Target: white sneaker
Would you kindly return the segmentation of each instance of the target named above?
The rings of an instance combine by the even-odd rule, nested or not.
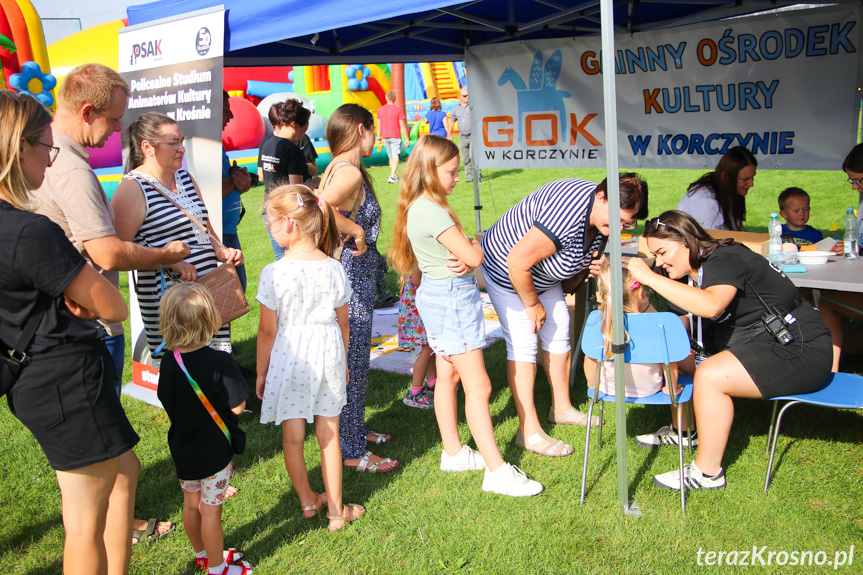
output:
[[[448,472],[455,472],[472,471],[486,469],[485,463],[481,454],[464,444],[461,450],[456,456],[451,456],[442,450],[440,470]]]
[[[516,497],[524,497],[537,495],[543,490],[543,486],[539,482],[529,479],[523,471],[517,467],[505,462],[499,469],[493,472],[486,468],[482,487],[483,491],[487,492]]]
[[[651,434],[638,435],[635,439],[635,445],[649,449],[662,446],[678,446],[678,432],[671,426],[664,426],[656,432]],[[682,432],[682,444],[685,448],[690,446],[694,447],[698,446],[697,430],[693,430],[691,435],[686,432]]]
[[[705,476],[693,461],[690,465],[684,467],[683,474],[683,483],[686,488],[698,490],[707,489],[724,488],[726,483],[724,471],[721,467],[717,474],[711,477]],[[679,469],[674,470],[661,474],[653,476],[653,482],[658,488],[680,490],[680,476]]]

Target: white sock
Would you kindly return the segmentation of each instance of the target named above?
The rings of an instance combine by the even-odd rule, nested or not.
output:
[[[195,553],[195,557],[198,558],[206,558],[207,556],[206,550],[202,550],[201,552]]]
[[[226,564],[223,560],[222,564],[217,567],[210,567],[209,570],[209,574],[212,575],[220,575],[224,572]]]

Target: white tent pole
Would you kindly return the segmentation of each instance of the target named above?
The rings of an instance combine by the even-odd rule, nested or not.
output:
[[[607,175],[608,193],[608,209],[610,225],[609,242],[611,249],[611,286],[622,286],[621,260],[620,215],[618,148],[618,129],[617,122],[613,7],[613,0],[601,0],[602,55]],[[628,500],[628,481],[624,360],[621,345],[624,341],[622,292],[616,288],[612,293],[612,340],[614,352],[616,441],[617,461],[618,493],[619,503],[625,514],[641,515],[636,506]]]

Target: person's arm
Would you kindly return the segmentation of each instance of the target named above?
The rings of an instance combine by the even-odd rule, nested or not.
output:
[[[545,321],[546,312],[539,299],[530,269],[540,261],[554,254],[557,250],[554,243],[540,228],[533,226],[528,231],[515,245],[507,257],[508,274],[512,285],[524,305],[528,318],[532,324],[532,333],[538,333]]]
[[[236,160],[231,167],[228,176],[222,179],[222,197],[227,197],[235,188],[242,194],[249,190],[251,186],[251,179],[246,168],[237,166]]]
[[[347,358],[348,351],[349,333],[348,308],[348,303],[336,308],[337,322],[341,331],[343,342],[345,349],[345,357]],[[349,381],[350,373],[346,363],[346,381]]]
[[[647,286],[670,302],[687,312],[703,318],[712,318],[724,311],[733,300],[738,291],[736,287],[729,285],[715,285],[702,289],[679,282],[653,272],[641,258],[632,258],[627,266],[633,279]]]
[[[276,311],[261,304],[257,342],[256,365],[257,370],[256,385],[256,394],[259,399],[263,399],[263,395],[265,388],[267,372],[269,368],[270,356],[276,335],[277,325],[277,315]]]
[[[221,243],[219,234],[215,233],[212,222],[208,217],[206,225],[207,230],[211,238],[214,238],[218,241],[211,241],[217,260],[221,262],[231,262],[236,266],[241,266],[244,262],[242,252],[234,248],[230,248]],[[202,195],[195,179],[190,175],[195,192],[202,204],[205,204]],[[196,272],[193,281],[197,276]],[[193,223],[196,227],[198,225]]]
[[[476,239],[472,238],[468,239],[460,229],[456,225],[452,225],[438,235],[436,239],[445,247],[460,261],[466,266],[472,269],[479,267],[482,263],[483,259],[483,253],[479,243]]]
[[[124,271],[148,269],[156,269],[160,265],[171,265],[182,261],[190,255],[191,251],[188,245],[180,241],[171,241],[161,248],[153,248],[139,245],[133,242],[122,240],[117,235],[112,235],[85,241],[83,245],[90,258],[102,269],[116,271]]]
[[[333,173],[328,185],[323,189],[319,189],[319,196],[333,207],[338,231],[343,235],[353,237],[358,248],[353,253],[358,256],[366,252],[365,232],[361,226],[343,215],[339,210],[350,201],[350,209],[353,209],[353,204],[356,200],[355,194],[359,194],[362,183],[362,173],[354,167],[344,167]]]
[[[451,121],[447,125],[447,133],[446,137],[451,140],[452,140],[453,133],[455,125],[458,120],[456,110],[454,108]],[[459,106],[460,104],[455,105]]]
[[[596,381],[596,374],[598,367],[598,363],[595,359],[585,356],[583,364],[583,368],[587,384],[590,389],[595,389]]]
[[[403,139],[407,144],[410,140],[407,125],[406,119],[402,118],[399,121],[400,128]]]
[[[106,279],[91,266],[85,265],[63,292],[66,297],[79,306],[108,322],[120,322],[125,320],[129,312],[121,293]],[[70,311],[78,317],[82,316],[74,308],[70,305]]]

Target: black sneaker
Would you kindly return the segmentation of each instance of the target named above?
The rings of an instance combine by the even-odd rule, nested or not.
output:
[[[650,449],[662,446],[678,446],[678,436],[677,432],[671,425],[660,428],[657,432],[650,434],[640,435],[635,438],[635,445],[645,448]],[[685,447],[696,447],[698,443],[697,435],[697,431],[692,431],[691,435],[686,432],[682,432],[682,445]]]

